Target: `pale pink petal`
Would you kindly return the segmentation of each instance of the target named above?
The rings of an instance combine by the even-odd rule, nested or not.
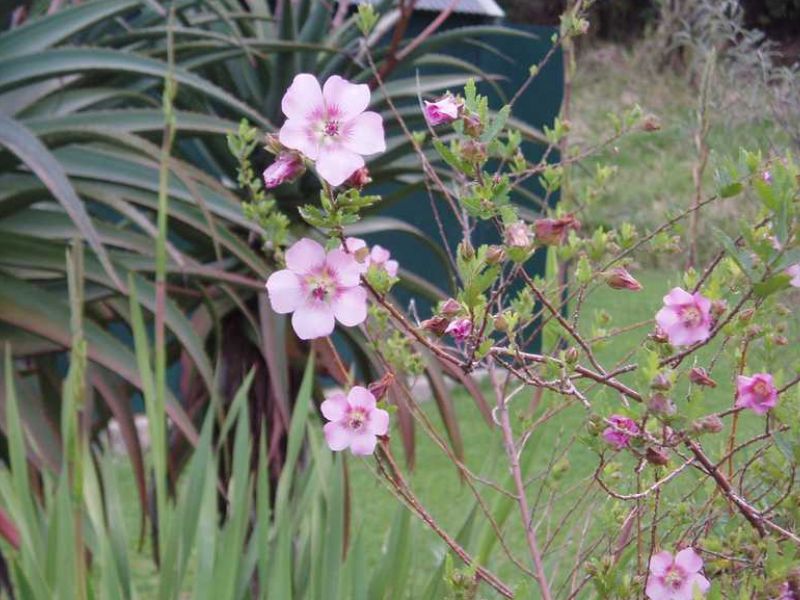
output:
[[[701,570],[703,566],[703,559],[691,548],[686,548],[675,555],[674,563],[682,568],[686,573],[695,573]]]
[[[303,238],[294,244],[286,251],[285,256],[287,267],[296,273],[303,274],[311,272],[319,269],[324,265],[326,258],[326,254],[322,245],[315,241],[308,238]]]
[[[350,406],[354,408],[362,408],[370,411],[376,408],[376,400],[373,394],[368,389],[361,386],[354,386],[348,394],[347,399]]]
[[[354,437],[350,443],[350,448],[353,454],[362,456],[371,455],[374,451],[377,440],[376,436],[370,433],[366,432]]]
[[[353,441],[353,436],[351,430],[336,422],[328,422],[323,428],[326,441],[331,450],[336,451],[340,451],[350,446]]]
[[[340,421],[346,414],[348,407],[348,403],[344,393],[339,392],[328,397],[320,406],[321,411],[324,417],[330,421]]]
[[[306,73],[297,74],[283,97],[281,105],[283,113],[290,119],[309,120],[322,115],[324,111],[323,94],[319,84],[314,76]]]
[[[669,589],[667,589],[659,579],[651,575],[648,578],[646,588],[646,595],[651,600],[674,600],[672,593]]]
[[[330,335],[333,331],[335,323],[333,310],[328,304],[320,302],[309,302],[300,306],[294,313],[292,317],[292,325],[295,332],[300,339],[307,340],[323,337]]]
[[[377,113],[369,111],[363,113],[346,123],[341,141],[345,148],[362,155],[368,155],[386,151],[386,145],[382,117]]]
[[[676,311],[670,307],[662,307],[657,313],[655,318],[658,325],[661,329],[667,332],[679,322],[679,317]]]
[[[301,152],[312,160],[316,160],[319,155],[319,139],[317,135],[311,127],[308,122],[294,119],[288,119],[281,128],[279,134],[279,139],[282,144],[287,147]]]
[[[688,576],[688,589],[691,590],[691,595],[687,595],[687,600],[692,600],[694,597],[694,591],[697,589],[704,594],[710,589],[710,582],[702,575],[698,573],[694,573]]]
[[[315,165],[318,173],[326,182],[333,186],[338,186],[345,182],[356,170],[364,166],[364,160],[361,155],[346,149],[337,145],[326,145],[321,148]]]
[[[396,277],[399,267],[399,263],[395,260],[389,260],[385,263],[384,267],[387,273],[392,277]]]
[[[678,287],[674,287],[663,299],[664,304],[668,306],[674,305],[694,304],[694,299],[693,295]]]
[[[387,435],[389,424],[389,414],[387,411],[380,409],[376,409],[371,412],[367,426],[370,433],[377,435]]]
[[[358,325],[364,322],[367,316],[367,303],[366,290],[360,286],[356,287],[350,288],[338,292],[332,302],[332,309],[336,319],[343,325],[350,327]]]
[[[667,551],[662,551],[652,556],[649,564],[650,572],[654,575],[659,576],[663,576],[666,574],[667,570],[673,563],[673,557],[671,553]]]
[[[354,256],[340,249],[334,249],[327,254],[326,261],[327,266],[331,270],[338,285],[345,287],[350,287],[358,285],[360,281],[360,276],[363,271],[363,264],[357,262]]]
[[[329,115],[346,121],[363,112],[368,106],[370,99],[370,91],[367,84],[352,84],[336,74],[326,80],[322,92]]]
[[[353,237],[349,237],[345,239],[345,247],[349,253],[354,254],[359,250],[366,247],[366,242],[362,239]]]
[[[711,300],[703,296],[699,293],[696,293],[693,295],[694,301],[703,314],[705,319],[709,314],[711,306]]]
[[[267,281],[266,286],[271,306],[276,313],[285,314],[296,310],[305,300],[306,295],[301,279],[293,272],[287,269],[272,273]]]
[[[381,246],[376,244],[372,248],[370,255],[371,260],[376,263],[385,263],[390,257],[390,252],[386,249]]]
[[[679,324],[668,330],[667,331],[669,342],[674,346],[688,346],[698,341],[698,337],[693,329],[684,326]]]
[[[791,277],[790,284],[794,287],[800,287],[800,264],[795,264],[786,269],[786,273]]]

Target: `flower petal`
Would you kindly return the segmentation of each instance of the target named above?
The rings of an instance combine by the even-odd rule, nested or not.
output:
[[[286,314],[294,311],[304,302],[306,294],[301,280],[295,272],[285,269],[272,273],[266,283],[269,300],[273,310],[279,314]]]
[[[364,160],[361,155],[351,151],[339,145],[327,145],[321,147],[315,164],[318,174],[327,182],[333,186],[338,186],[345,182],[356,170],[364,166]]]
[[[346,289],[338,292],[333,300],[332,305],[333,313],[338,321],[343,325],[350,327],[358,325],[364,322],[367,316],[367,302],[366,291],[363,287],[359,286]]]
[[[288,269],[299,274],[303,274],[311,272],[321,268],[324,264],[326,259],[326,254],[322,245],[311,239],[307,238],[303,238],[291,246],[285,253],[285,258]]]
[[[675,564],[681,567],[686,573],[697,573],[703,568],[703,559],[697,554],[693,548],[689,547],[684,549],[677,553],[674,560]]]
[[[658,311],[655,318],[658,326],[663,330],[668,333],[670,329],[676,325],[679,321],[679,316],[676,310],[668,306],[665,306]]]
[[[349,405],[348,404],[347,399],[344,393],[338,392],[326,398],[322,403],[320,407],[322,413],[325,418],[330,421],[340,421],[346,414]]]
[[[282,111],[288,119],[307,120],[312,119],[317,115],[321,117],[324,111],[323,93],[317,80],[312,74],[301,73],[296,76],[284,95],[281,104]]]
[[[323,428],[326,441],[331,450],[336,451],[340,451],[350,446],[353,441],[353,436],[351,430],[336,422],[328,422]]]
[[[694,304],[694,299],[693,295],[679,287],[674,287],[668,294],[664,296],[663,301],[666,306],[676,305]]]
[[[368,85],[351,83],[336,74],[327,79],[323,87],[322,93],[329,115],[345,121],[353,118],[363,112],[368,106],[370,99],[370,91]]]
[[[651,600],[674,600],[672,592],[666,587],[660,579],[652,575],[648,577],[646,588],[646,595]]]
[[[354,386],[348,394],[347,399],[350,406],[354,408],[362,408],[370,411],[376,407],[376,400],[373,394],[366,388],[362,386]]]
[[[370,416],[367,426],[369,432],[376,435],[386,435],[389,427],[389,414],[387,411],[380,409],[374,409],[370,415]]]
[[[333,331],[335,323],[333,309],[327,304],[322,302],[310,301],[305,304],[300,306],[294,313],[292,317],[292,325],[295,332],[300,339],[306,340],[313,339],[330,335]]]
[[[319,154],[319,138],[307,122],[295,119],[288,119],[281,128],[279,134],[279,139],[282,144],[288,148],[300,151],[311,160],[316,160]]]
[[[362,456],[371,455],[374,451],[377,440],[376,436],[370,433],[366,432],[353,438],[350,444],[350,448],[353,454]]]
[[[688,590],[692,593],[686,598],[694,598],[694,592],[696,588],[699,591],[704,594],[710,589],[710,582],[702,575],[698,573],[695,573],[688,576],[687,585]]]
[[[341,249],[334,249],[327,254],[326,261],[327,266],[333,271],[335,279],[338,285],[344,287],[352,287],[358,285],[360,281],[360,275],[363,271],[362,265],[356,261],[355,256]]]
[[[347,123],[343,132],[342,143],[345,148],[362,155],[368,155],[386,151],[386,147],[382,116],[377,113],[369,111],[359,115]]]
[[[651,574],[658,576],[664,576],[669,568],[673,563],[673,557],[671,553],[667,551],[662,551],[651,556],[649,567]]]

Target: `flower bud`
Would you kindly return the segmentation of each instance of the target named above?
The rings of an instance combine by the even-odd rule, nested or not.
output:
[[[646,114],[642,120],[641,125],[642,130],[646,132],[653,132],[658,131],[662,128],[660,118],[653,114]]]
[[[675,405],[671,398],[661,393],[656,393],[648,400],[648,408],[655,414],[663,416],[671,416],[675,414],[677,410]]]
[[[727,310],[727,302],[723,300],[714,300],[711,305],[710,312],[713,317],[718,318],[722,316]]]
[[[519,248],[528,248],[531,244],[530,233],[527,225],[522,221],[518,221],[506,227],[504,234],[505,243],[509,246]]]
[[[437,315],[421,322],[420,327],[423,329],[432,333],[438,337],[442,337],[451,321],[447,317]]]
[[[368,168],[365,166],[358,169],[349,177],[345,183],[345,186],[359,190],[363,189],[367,185],[372,182],[372,178],[370,176]]]
[[[763,329],[760,325],[755,324],[751,324],[746,328],[745,334],[748,338],[752,339],[758,337],[762,333]]]
[[[701,367],[694,367],[690,370],[689,377],[691,382],[697,385],[714,388],[717,386],[717,383],[710,377],[705,369]]]
[[[443,124],[451,123],[460,117],[463,111],[463,101],[455,97],[448,93],[435,102],[424,101],[423,115],[430,126],[434,127]]]
[[[458,248],[458,252],[461,257],[467,260],[474,258],[475,254],[475,250],[471,243],[468,239],[464,239],[459,243]]]
[[[716,415],[711,415],[697,419],[692,425],[692,429],[697,433],[719,433],[724,427],[720,418]]]
[[[472,333],[473,326],[472,321],[468,318],[460,318],[453,321],[446,328],[445,332],[449,334],[458,342],[463,342],[467,340]]]
[[[272,164],[264,170],[263,175],[264,184],[267,189],[274,188],[286,182],[294,180],[304,172],[305,166],[302,158],[297,154],[290,152],[281,152]]]
[[[645,452],[645,457],[647,461],[654,465],[659,466],[663,466],[669,464],[669,457],[668,453],[664,450],[660,448],[652,447],[648,447]]]
[[[772,175],[770,171],[766,170],[762,172],[761,177],[762,181],[768,185],[772,183]]]
[[[668,336],[664,330],[657,326],[654,332],[653,332],[648,336],[656,343],[662,344],[668,342]]]
[[[576,364],[579,358],[579,352],[577,348],[572,346],[565,351],[564,355],[564,359],[568,364],[572,365]]]
[[[380,379],[369,384],[368,389],[373,395],[377,401],[380,401],[394,382],[395,377],[392,372],[387,371]]]
[[[752,319],[755,312],[755,308],[747,308],[749,309],[742,310],[739,315],[738,318],[741,323],[749,323]]]
[[[536,239],[539,243],[547,245],[560,245],[565,241],[570,230],[578,230],[580,227],[580,223],[573,215],[569,214],[564,217],[556,219],[548,218],[534,220],[534,227]]]
[[[778,346],[787,346],[789,343],[789,341],[785,336],[781,335],[775,335],[772,339],[773,343]]]
[[[468,140],[461,145],[461,156],[467,161],[471,163],[483,163],[487,158],[487,154],[486,145],[481,142],[474,140]]]
[[[508,322],[503,314],[498,314],[500,315],[495,316],[493,322],[494,327],[497,331],[504,332],[508,331]]]
[[[464,116],[463,121],[464,133],[471,137],[476,138],[482,134],[484,128],[478,115],[470,113]]]
[[[614,289],[625,289],[633,291],[639,291],[642,289],[642,285],[623,267],[616,267],[604,273],[605,280],[608,286]]]
[[[491,265],[495,265],[503,262],[506,258],[505,250],[500,246],[496,245],[492,245],[488,247],[486,255],[486,260],[487,264]]]
[[[265,149],[271,153],[277,155],[284,151],[285,147],[281,143],[277,135],[276,134],[268,133],[265,137]]]
[[[652,380],[650,384],[651,389],[655,390],[666,391],[671,389],[672,385],[669,379],[666,375],[662,373],[658,373]]]
[[[452,298],[448,298],[442,305],[440,311],[441,314],[450,317],[457,315],[461,310],[461,304],[456,300]]]

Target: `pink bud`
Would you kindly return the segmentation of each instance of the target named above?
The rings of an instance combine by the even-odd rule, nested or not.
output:
[[[353,172],[353,174],[346,180],[345,186],[360,190],[373,181],[371,178],[367,167],[362,167]]]
[[[379,401],[383,398],[394,381],[395,377],[393,373],[388,370],[380,379],[369,384],[368,387],[369,392],[372,393],[376,400]]]
[[[518,221],[506,227],[504,234],[505,241],[508,246],[520,248],[528,248],[531,244],[530,233],[527,225],[522,221]]]
[[[432,333],[437,336],[442,336],[446,331],[451,321],[447,317],[441,316],[434,316],[420,323],[421,328]]]
[[[688,375],[691,382],[697,385],[714,388],[717,384],[707,373],[705,369],[701,367],[693,367]]]
[[[605,273],[606,282],[612,289],[625,289],[633,291],[639,291],[642,289],[642,285],[623,267],[616,267]]]
[[[297,178],[305,169],[302,159],[298,154],[287,152],[281,152],[276,158],[275,162],[264,170],[263,177],[266,188],[270,189]]]
[[[565,241],[570,230],[578,230],[580,227],[580,223],[573,215],[569,214],[564,217],[556,219],[549,218],[534,220],[534,228],[537,241],[546,245],[560,245]]]
[[[458,342],[463,342],[468,339],[472,332],[472,321],[468,318],[460,318],[450,323],[445,332],[449,334]]]
[[[449,298],[442,304],[440,313],[446,316],[454,316],[458,314],[461,310],[461,304],[456,300],[452,298]]]
[[[429,125],[434,127],[443,124],[448,124],[459,118],[463,108],[463,102],[450,94],[448,94],[434,102],[424,101],[424,108],[423,110],[424,116]]]

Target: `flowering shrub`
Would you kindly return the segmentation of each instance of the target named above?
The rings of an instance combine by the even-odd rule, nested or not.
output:
[[[628,223],[584,232],[579,219],[584,206],[595,199],[614,169],[598,166],[595,187],[577,191],[569,184],[572,164],[628,134],[656,134],[655,118],[636,109],[611,117],[608,136],[589,148],[571,148],[569,122],[559,119],[543,132],[548,144],[543,159],[531,162],[510,119],[514,101],[494,112],[472,82],[439,98],[419,100],[427,131],[404,129],[417,155],[427,187],[450,207],[464,235],[456,248],[444,248],[456,268],[458,291],[423,320],[408,316],[391,297],[392,286],[405,274],[386,248],[348,236],[348,227],[381,198],[361,194],[369,179],[367,157],[385,150],[382,117],[369,111],[370,89],[332,75],[322,87],[312,75],[300,74],[286,91],[282,106],[287,119],[269,149],[278,156],[265,173],[268,186],[312,167],[323,184],[320,200],[299,209],[310,229],[274,259],[287,267],[272,274],[266,285],[274,312],[291,315],[291,327],[301,340],[330,336],[337,322],[371,349],[386,375],[367,390],[332,348],[336,361],[349,373],[348,389],[329,396],[320,406],[328,448],[370,457],[392,491],[445,543],[464,568],[447,580],[456,593],[472,593],[483,583],[503,597],[515,597],[514,589],[446,532],[415,495],[391,454],[389,413],[405,405],[452,461],[475,495],[475,513],[485,519],[517,574],[543,598],[576,597],[592,587],[597,597],[687,600],[700,597],[797,598],[798,497],[794,482],[800,447],[797,429],[797,354],[778,351],[795,343],[791,320],[800,274],[797,207],[800,171],[791,155],[767,157],[745,150],[718,165],[715,191],[674,214],[653,230],[642,233]],[[451,372],[466,374],[484,368],[495,397],[491,416],[500,436],[510,479],[473,474],[439,439],[405,381],[421,353],[431,355]],[[674,282],[662,281],[663,307],[649,306],[647,321],[609,330],[607,316],[584,314],[585,299],[604,285],[620,293],[620,302],[635,303],[644,287],[634,274],[637,257],[681,250],[682,222],[714,204],[744,200],[760,202],[759,220],[742,224],[735,237],[718,231],[719,247],[703,267],[685,269]],[[528,460],[530,440],[553,438],[547,427],[554,416],[569,409],[583,422],[534,477]],[[527,557],[521,557],[506,544],[508,510],[500,523],[485,501],[481,486],[491,487],[516,505]],[[566,490],[558,486],[567,451],[593,456],[594,473]],[[513,194],[530,178],[536,178],[544,192],[543,213],[533,217]],[[557,46],[586,31],[586,21],[575,8],[564,16]],[[525,268],[535,252],[547,253],[548,276],[532,277]],[[494,243],[477,244],[471,232],[479,221],[489,222],[497,233]],[[721,386],[732,389],[725,406],[713,406],[706,393]],[[597,350],[611,347],[620,360],[606,365]],[[446,176],[431,166],[430,151],[450,167]],[[560,190],[563,200],[557,209],[548,208],[547,198]],[[532,335],[543,338],[542,352],[530,352]],[[589,502],[603,502],[604,516],[594,515]],[[534,396],[530,407],[518,406],[525,391]],[[646,329],[636,343],[623,334]],[[562,151],[560,162],[547,162],[555,149]],[[393,117],[403,124],[403,115],[393,106]],[[590,521],[597,541],[587,540]],[[384,93],[378,73],[375,93]],[[527,87],[542,67],[535,65]]]

